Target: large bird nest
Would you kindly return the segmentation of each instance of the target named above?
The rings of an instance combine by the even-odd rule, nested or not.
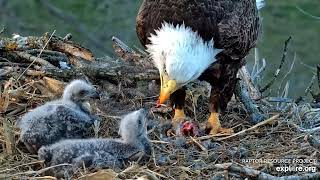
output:
[[[114,37],[116,53],[124,60],[108,58],[94,59],[90,51],[70,41],[68,37],[62,38],[46,35],[42,37],[33,37],[34,43],[19,44],[31,37],[16,37],[12,39],[0,38],[0,59],[1,83],[0,108],[2,125],[0,129],[0,178],[18,179],[23,178],[46,179],[56,179],[46,175],[47,170],[54,167],[43,167],[42,162],[37,160],[37,156],[29,154],[23,145],[18,142],[19,130],[14,127],[16,120],[27,111],[47,101],[58,97],[61,93],[65,83],[75,78],[89,78],[103,92],[102,101],[92,102],[92,111],[98,115],[102,120],[95,136],[104,137],[117,137],[117,128],[121,115],[141,107],[146,107],[150,109],[148,125],[148,132],[153,144],[153,155],[150,161],[144,167],[133,164],[125,169],[113,169],[91,171],[84,168],[75,174],[75,178],[112,179],[140,178],[145,179],[207,179],[211,178],[218,179],[228,178],[235,179],[253,178],[272,179],[276,176],[285,176],[289,178],[319,178],[319,162],[315,161],[320,158],[319,152],[320,146],[319,120],[320,110],[307,103],[296,102],[286,97],[272,98],[264,98],[253,90],[255,84],[247,84],[250,96],[257,98],[254,102],[260,105],[259,111],[267,119],[255,125],[251,123],[252,113],[247,111],[244,105],[235,98],[229,103],[227,112],[222,116],[222,125],[228,127],[233,127],[236,134],[229,136],[208,136],[183,138],[179,137],[166,137],[165,133],[166,125],[172,117],[172,109],[168,107],[154,108],[157,97],[159,86],[157,71],[152,66],[142,53],[137,53]],[[207,107],[210,88],[207,84],[197,82],[189,87],[187,97],[186,114],[192,119],[204,123],[209,113]],[[290,167],[302,167],[302,171],[285,171],[277,167]],[[65,62],[68,67],[62,67],[61,62]],[[285,159],[288,163],[278,162]]]

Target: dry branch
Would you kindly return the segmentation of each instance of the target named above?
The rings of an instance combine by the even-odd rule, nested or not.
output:
[[[316,104],[319,104],[320,102],[320,93],[319,91],[319,93],[315,94],[311,91],[311,87],[310,89],[310,93],[311,93],[314,100]],[[317,67],[317,79],[318,83],[317,81],[318,85],[318,90],[320,91],[320,66],[319,64]]]
[[[121,40],[114,36],[113,38],[112,36],[113,46],[114,50],[118,57],[122,58],[123,60],[130,61],[137,61],[141,59],[142,57],[143,56],[137,53],[123,42]]]
[[[276,115],[272,117],[253,126],[249,128],[234,134],[226,137],[219,138],[216,140],[220,141],[224,140],[240,135],[245,133],[249,131],[251,131],[263,125],[271,123],[280,117],[278,116],[280,115]]]
[[[259,111],[258,107],[254,101],[249,94],[247,87],[249,86],[245,86],[243,82],[242,81],[238,81],[236,85],[235,92],[236,95],[239,99],[244,105],[251,118],[250,118],[253,123],[257,123],[263,121],[266,117]]]
[[[307,137],[307,141],[308,141],[310,145],[318,150],[320,150],[320,141],[316,139],[311,135],[308,135]]]
[[[5,149],[6,153],[11,155],[14,154],[15,154],[16,150],[14,134],[14,131],[10,123],[7,119],[4,119],[0,118],[0,119],[3,123],[4,132],[5,142]]]
[[[25,59],[26,60],[30,62],[33,62],[50,68],[55,68],[55,66],[43,59],[35,56],[32,56],[32,55],[25,52],[16,51],[15,53],[20,57]]]
[[[249,72],[248,71],[246,67],[247,66],[243,66],[239,71],[239,75],[240,75],[242,81],[244,81],[249,93],[251,99],[252,98],[253,100],[257,100],[261,99],[261,93],[256,89],[252,79]]]
[[[42,36],[38,37],[34,36],[23,37],[18,35],[16,35],[12,38],[0,38],[0,50],[2,50],[6,52],[17,51],[23,51],[37,49],[42,49],[49,40],[50,36],[47,33]],[[86,60],[93,60],[93,55],[91,51],[85,48],[80,46],[80,45],[70,41],[65,41],[64,39],[54,36],[53,36],[48,45],[45,49],[48,50],[54,51],[58,51],[58,52],[82,58]]]
[[[296,5],[294,6],[303,14],[314,19],[319,20],[320,20],[320,17],[318,16],[313,15],[310,13],[304,10],[300,7]]]
[[[268,88],[270,88],[278,77],[282,68],[283,65],[285,61],[287,56],[288,47],[290,40],[291,42],[292,37],[290,36],[285,42],[283,53],[283,54],[280,64],[273,77],[271,81],[266,85],[262,88],[260,90],[261,93],[265,92]]]
[[[97,64],[93,64],[80,67],[72,69],[64,69],[66,70],[58,69],[51,69],[49,68],[43,71],[42,72],[42,76],[46,76],[54,78],[58,78],[67,79],[74,78],[85,75],[92,78],[109,80],[111,82],[119,82],[122,80],[133,80],[137,81],[144,80],[155,80],[159,79],[159,76],[158,71],[154,70],[142,70],[138,71],[136,66],[129,66],[109,65],[101,64],[100,66],[98,62]]]
[[[5,27],[2,27],[1,31],[0,29],[0,34],[1,34],[5,31]]]

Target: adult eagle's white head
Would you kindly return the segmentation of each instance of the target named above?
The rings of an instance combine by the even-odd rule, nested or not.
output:
[[[165,22],[164,22],[160,29],[156,30],[154,35],[152,33],[149,39],[151,43],[146,47],[160,73],[161,85],[161,89],[159,103],[164,103],[172,93],[186,84],[197,79],[212,63],[216,61],[215,56],[223,50],[214,48],[213,39],[209,41],[204,41],[199,35],[199,34],[183,24],[174,26],[175,25]]]

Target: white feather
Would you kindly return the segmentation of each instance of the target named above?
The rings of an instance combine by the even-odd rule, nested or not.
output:
[[[265,5],[265,1],[263,0],[256,0],[256,5],[258,10],[262,9]]]
[[[202,39],[197,32],[192,31],[192,29],[183,25],[185,24],[175,26],[171,24],[167,23],[163,23],[161,28],[155,32],[157,34],[152,34],[149,39],[151,43],[147,46],[147,50],[150,54],[154,62],[155,66],[159,69],[160,73],[166,71],[170,79],[176,80],[176,82],[181,84],[185,84],[198,78],[209,66],[211,64],[216,61],[215,56],[223,50],[214,48],[213,40],[207,42]]]

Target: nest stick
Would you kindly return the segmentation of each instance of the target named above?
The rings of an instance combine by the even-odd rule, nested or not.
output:
[[[308,135],[307,138],[307,140],[310,145],[318,150],[320,150],[320,141],[316,139],[311,135]]]
[[[5,31],[5,27],[2,27],[1,31],[0,29],[0,34],[1,34]]]
[[[55,29],[50,36],[49,38],[44,45],[41,50],[42,50],[38,55],[37,58],[39,58],[41,56],[42,52],[47,46],[50,41],[51,40],[53,36],[56,31]],[[30,67],[34,64],[36,59],[34,59],[30,64],[23,72],[24,73],[21,73],[19,77],[16,79],[18,80],[27,72]]]
[[[320,65],[317,65],[317,74],[318,86],[320,90]]]
[[[257,99],[261,99],[261,94],[255,87],[253,80],[250,75],[246,67],[247,66],[243,66],[239,71],[239,74],[241,78],[241,80],[245,82],[245,83],[248,88],[249,93],[250,97],[251,98],[257,100]]]
[[[285,61],[287,56],[288,47],[290,40],[291,42],[292,37],[290,36],[285,42],[283,53],[283,54],[280,64],[273,77],[271,81],[264,86],[266,87],[261,88],[260,92],[262,93],[264,92],[272,86],[277,78],[278,78],[280,72]]]
[[[31,62],[31,64],[36,63],[41,65],[44,66],[52,68],[54,68],[56,67],[47,61],[39,57],[34,56],[28,53],[24,52],[17,51],[16,54],[20,57],[25,59]]]
[[[251,119],[250,119],[253,123],[257,123],[262,121],[267,117],[261,113],[260,112],[254,100],[252,100],[250,96],[247,88],[243,83],[242,81],[238,81],[236,85],[235,92],[236,95],[243,104],[250,115]]]
[[[232,135],[226,137],[218,138],[217,141],[220,141],[228,139],[234,137],[241,135],[249,131],[251,131],[258,128],[259,127],[270,123],[279,118],[279,115],[276,115],[268,119],[253,126],[247,129],[241,131]]]

